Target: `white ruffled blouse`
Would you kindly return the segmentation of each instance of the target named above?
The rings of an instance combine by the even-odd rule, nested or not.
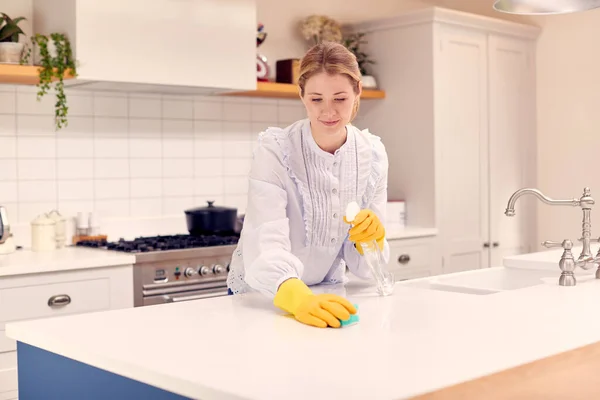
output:
[[[355,200],[363,208],[371,208],[385,225],[387,194],[388,159],[381,138],[347,124],[347,140],[333,155],[318,147],[311,133],[309,119],[303,119],[285,128],[269,128],[259,135],[259,141],[255,150],[249,178],[248,202],[241,236],[231,260],[227,283],[230,290],[235,294],[250,291],[258,291],[272,298],[281,283],[290,278],[300,278],[308,285],[345,283],[347,279],[345,275],[346,267],[359,278],[372,279],[367,265],[348,238],[349,225],[344,222],[343,218],[347,204]],[[386,264],[389,259],[389,246],[386,239],[383,254]]]

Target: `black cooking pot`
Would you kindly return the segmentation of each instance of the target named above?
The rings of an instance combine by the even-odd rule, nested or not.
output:
[[[208,201],[208,206],[185,210],[187,227],[190,235],[210,235],[214,234],[219,235],[234,234],[236,228],[237,212],[236,208],[213,206],[214,201]]]

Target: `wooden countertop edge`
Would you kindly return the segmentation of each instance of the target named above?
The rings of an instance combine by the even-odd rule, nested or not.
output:
[[[455,400],[483,399],[487,400],[522,399],[532,400],[541,399],[545,400],[558,399],[600,399],[600,381],[597,381],[600,370],[600,341],[592,344],[578,348],[480,378],[452,386],[412,398],[414,400]]]

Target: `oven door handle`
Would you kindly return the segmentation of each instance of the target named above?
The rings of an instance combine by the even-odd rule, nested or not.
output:
[[[227,290],[222,291],[208,293],[188,296],[178,297],[172,297],[168,295],[164,295],[166,302],[170,303],[173,302],[192,301],[190,300],[204,299],[213,297],[217,297],[227,295]]]

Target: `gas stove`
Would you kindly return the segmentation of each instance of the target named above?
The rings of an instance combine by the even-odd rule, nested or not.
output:
[[[136,259],[134,267],[134,307],[199,299],[227,295],[226,281],[231,257],[239,239],[239,235],[232,234],[227,236],[211,235],[196,236],[192,235],[179,234],[158,236],[140,237],[130,240],[120,239],[116,241],[78,241],[77,246],[97,248],[103,250],[133,253]]]

